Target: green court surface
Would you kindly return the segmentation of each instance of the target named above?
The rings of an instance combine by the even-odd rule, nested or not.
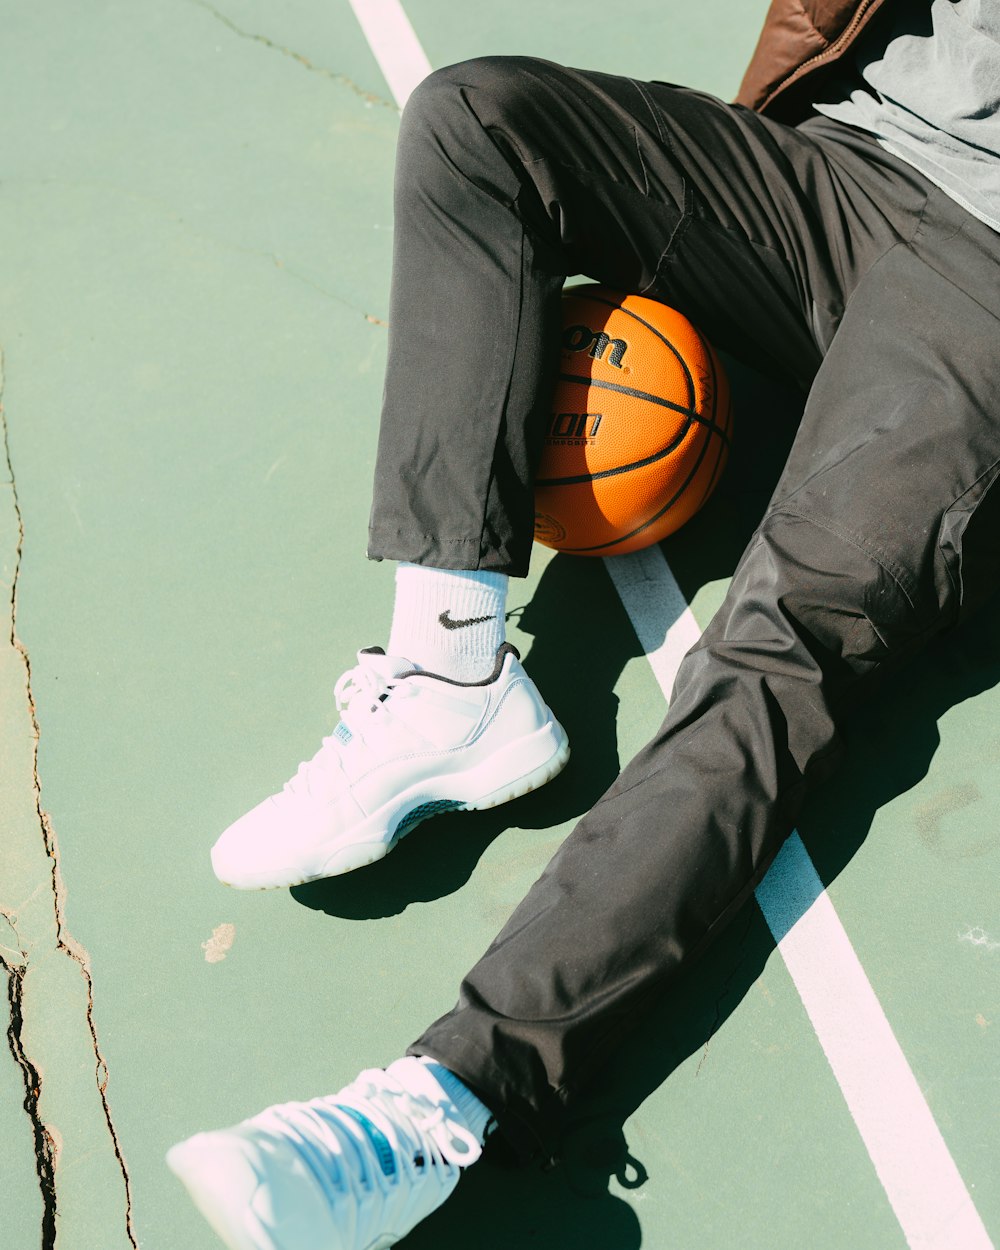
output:
[[[539,553],[529,580],[511,585],[511,637],[575,743],[570,768],[543,791],[496,810],[429,821],[382,864],[323,884],[257,894],[228,891],[212,877],[207,850],[223,827],[287,778],[332,726],[332,685],[358,647],[386,640],[393,570],[363,558],[386,336],[392,173],[399,109],[347,0],[197,0],[0,4],[0,343],[7,466],[0,475],[0,598],[8,607],[0,654],[0,955],[10,1003],[0,1064],[0,1245],[6,1250],[209,1250],[217,1243],[162,1162],[173,1141],[281,1101],[332,1092],[362,1068],[387,1062],[454,1000],[458,983],[572,826],[660,723],[665,699],[603,563]],[[787,966],[754,903],[669,996],[578,1113],[560,1167],[545,1175],[495,1162],[470,1172],[454,1199],[404,1243],[415,1250],[536,1246],[552,1250],[892,1248],[908,1241]],[[1000,1237],[1000,610],[996,604],[893,685],[851,729],[849,763],[801,821],[801,835],[989,1237]],[[764,0],[469,5],[407,0],[406,11],[433,66],[488,52],[523,53],[733,95],[766,8]],[[698,622],[706,624],[766,498],[794,424],[796,399],[733,367],[741,442],[719,496],[663,550]]]

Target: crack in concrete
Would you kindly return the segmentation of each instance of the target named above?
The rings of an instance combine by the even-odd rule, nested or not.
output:
[[[360,306],[292,267],[276,252],[230,241],[196,228],[175,208],[164,200],[101,180],[81,179],[36,178],[19,181],[40,186],[85,187],[107,192],[112,192],[136,203],[150,206],[158,210],[190,237],[223,250],[268,261],[283,274],[315,291],[344,308],[362,317],[370,324],[388,329],[388,321],[366,312]],[[2,484],[14,486],[13,478],[4,478]]]
[[[294,280],[300,282],[347,309],[363,316],[368,323],[388,329],[388,322],[366,312],[342,296],[336,294],[312,279],[290,267],[275,253],[234,244],[225,244],[211,236],[200,234],[185,224],[186,228],[195,237],[248,254],[271,260],[274,266]]]
[[[302,54],[276,43],[265,36],[245,30],[205,0],[188,0],[192,3],[210,13],[228,29],[241,38],[256,42],[297,62],[310,72],[315,73],[347,88],[370,105],[387,108],[399,114],[401,110],[395,103],[365,89],[344,74],[336,72],[315,64]]]
[[[179,214],[172,212],[175,221],[186,231],[189,236],[225,250],[251,256],[270,261],[276,269],[291,279],[304,285],[344,308],[363,317],[366,322],[379,327],[389,328],[388,321],[366,312],[356,304],[288,265],[277,253],[263,249],[221,240],[215,236],[195,229]]]
[[[56,948],[78,964],[85,982],[87,997],[86,1021],[94,1054],[96,1082],[111,1142],[124,1182],[126,1205],[125,1217],[126,1233],[133,1247],[139,1248],[133,1226],[131,1182],[112,1117],[106,1092],[110,1072],[99,1045],[94,1015],[93,979],[89,955],[67,930],[64,917],[65,889],[60,868],[58,844],[52,824],[41,803],[41,786],[38,766],[40,731],[33,691],[31,662],[27,650],[16,634],[17,600],[25,532],[10,447],[9,428],[3,401],[5,383],[4,356],[0,348],[0,421],[4,459],[11,489],[17,533],[10,601],[10,645],[19,655],[25,671],[25,687],[32,731],[32,779],[34,803],[45,850],[51,864],[51,887],[55,924]],[[27,954],[21,951],[26,963],[21,968],[0,958],[8,977],[11,1020],[7,1043],[25,1078],[25,1109],[32,1123],[36,1146],[36,1162],[44,1203],[42,1250],[54,1250],[57,1207],[55,1176],[57,1153],[54,1136],[41,1119],[39,1108],[42,1078],[23,1048],[23,985],[27,970]],[[16,926],[10,915],[3,914],[16,935]]]
[[[345,297],[336,293],[310,277],[290,266],[276,252],[223,240],[214,235],[196,229],[179,214],[171,210],[171,216],[189,236],[224,250],[254,257],[268,261],[283,274],[348,310],[363,317],[367,323],[388,329],[388,322],[364,310]]]
[[[23,1007],[23,987],[27,970],[27,954],[22,950],[23,963],[15,964],[0,955],[0,966],[7,975],[10,1022],[7,1032],[8,1046],[15,1062],[21,1071],[24,1088],[23,1106],[32,1127],[37,1174],[42,1197],[42,1250],[51,1250],[55,1247],[57,1203],[56,1199],[55,1174],[58,1151],[56,1140],[40,1116],[41,1076],[26,1051],[22,1037],[24,1024]]]
[[[20,967],[26,962],[26,953],[22,945],[17,926],[17,914],[0,908],[0,915],[8,926],[12,939],[17,946],[8,945],[5,941],[0,941],[0,951],[6,952],[6,956],[21,956],[13,961]]]

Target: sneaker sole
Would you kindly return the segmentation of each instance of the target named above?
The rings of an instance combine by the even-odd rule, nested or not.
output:
[[[344,874],[377,862],[424,820],[447,811],[485,810],[520,797],[544,785],[562,771],[571,755],[567,734],[554,719],[533,734],[512,744],[472,770],[426,779],[367,818],[360,827],[332,839],[329,850],[317,852],[317,870],[294,878],[260,874],[222,877],[223,884],[246,890],[291,887]],[[525,771],[525,764],[540,744],[551,748],[543,760]],[[495,784],[497,774],[507,775],[500,785]]]

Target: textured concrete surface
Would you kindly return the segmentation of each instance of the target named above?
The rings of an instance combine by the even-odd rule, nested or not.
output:
[[[346,0],[75,5],[45,0],[32,7],[0,2],[0,109],[14,123],[0,130],[0,340],[5,448],[0,474],[0,754],[0,959],[13,1010],[0,1066],[1,1217],[5,1248],[208,1250],[216,1243],[161,1162],[171,1142],[282,1100],[332,1091],[364,1066],[389,1061],[454,998],[457,983],[572,826],[659,723],[663,701],[601,564],[543,557],[511,594],[511,637],[574,738],[574,761],[558,782],[502,810],[430,822],[381,865],[325,885],[250,895],[225,890],[212,878],[206,853],[220,828],[292,774],[331,726],[333,683],[359,646],[385,640],[393,572],[363,559],[387,311],[392,164],[399,117]],[[554,1249],[892,1247],[904,1240],[761,915],[752,908],[626,1050],[571,1134],[566,1166],[549,1176],[484,1167],[406,1245],[455,1247],[507,1248],[515,1241]],[[856,727],[846,772],[802,822],[804,836],[988,1227],[1000,1238],[1000,913],[996,894],[1000,658],[994,612],[926,660]],[[453,9],[437,0],[413,0],[406,7],[434,65],[486,51],[528,52],[732,94],[766,5],[681,2]],[[744,447],[715,503],[669,546],[668,555],[701,624],[708,620],[765,498],[794,404],[738,372],[742,427],[768,430],[769,455]]]

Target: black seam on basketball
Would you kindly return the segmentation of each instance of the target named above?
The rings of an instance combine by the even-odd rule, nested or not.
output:
[[[720,446],[712,472],[696,511],[700,511],[710,497],[714,489],[720,474],[720,469],[726,444],[720,442]]]
[[[690,431],[694,421],[691,417],[670,443],[652,455],[634,462],[589,474],[576,475],[571,477],[549,478],[538,478],[535,482],[535,487],[548,486],[564,486],[588,483],[646,467],[671,454],[681,443]]]
[[[684,357],[670,340],[660,331],[636,313],[609,299],[587,292],[585,288],[569,288],[565,294],[578,299],[597,302],[630,316],[648,329],[671,350],[685,374],[692,406],[695,402],[693,377]],[[693,410],[677,406],[646,393],[635,391],[629,393],[658,402],[691,416],[702,423],[711,426],[722,438],[727,446],[731,446],[729,430],[719,426],[715,420],[715,399],[713,395],[713,418],[711,422]],[[714,380],[716,376],[715,371],[714,350],[708,340],[695,324],[689,321],[712,365]],[[614,384],[604,384],[593,379],[588,379],[590,384],[615,389]],[[561,380],[573,380],[575,375],[560,375]],[[626,297],[635,292],[621,292]]]
[[[723,440],[720,445],[710,478],[698,507],[699,511],[703,506],[713,491],[719,475],[724,452],[727,446],[727,441]],[[718,372],[716,366],[716,360],[714,351],[704,338],[701,339],[707,348],[712,372],[713,395],[712,414],[713,425],[716,419],[718,404]]]
[[[710,478],[698,507],[698,511],[703,507],[712,494],[721,475],[721,470],[723,462],[725,449],[725,444],[721,443]]]
[[[620,311],[636,320],[644,326],[662,342],[672,352],[683,372],[688,386],[689,402],[692,409],[696,401],[695,389],[693,376],[686,361],[680,351],[661,331],[637,314],[612,300],[583,291],[576,293],[571,289],[566,293],[571,297],[583,300],[590,300]]]
[[[666,337],[664,333],[636,313],[621,304],[593,294],[582,293],[574,297],[580,299],[593,301],[619,311],[639,322],[660,340],[672,353],[683,371],[687,383],[689,398],[689,402],[692,407],[696,401],[694,379],[687,362],[677,347]]]
[[[606,389],[632,397],[642,399],[667,408],[690,419],[702,419],[694,409],[676,403],[654,394],[618,383],[596,379],[587,375],[564,374],[560,372],[557,376],[558,381],[577,382],[583,385]]]
[[[698,412],[655,395],[619,384],[596,379],[585,375],[559,373],[556,380],[564,382],[574,382],[584,386],[610,390],[614,392],[624,394],[632,398],[638,398],[667,408],[687,418],[689,422],[696,422],[712,430],[728,443],[728,433],[711,419]]]
[[[618,545],[633,538],[647,529],[666,512],[671,508],[684,493],[700,466],[710,441],[710,437],[705,437],[697,459],[688,476],[682,484],[667,503],[645,522],[630,532],[607,542],[587,547],[574,548],[564,547],[559,549],[568,554],[583,554],[607,549]]]
[[[698,335],[705,349],[712,371],[713,395],[712,416],[711,420],[712,428],[719,433],[727,447],[731,450],[732,446],[732,399],[727,378],[726,383],[728,403],[727,402],[725,426],[720,425],[718,419],[719,376],[720,366],[716,352],[711,343],[697,327],[693,327]]]
[[[712,384],[712,405],[710,417],[694,411],[696,399],[694,378],[686,360],[677,347],[659,330],[638,314],[612,299],[585,290],[571,291],[565,293],[579,300],[594,302],[624,313],[646,328],[665,345],[677,361],[685,378],[691,406],[687,407],[655,395],[616,383],[572,374],[558,374],[560,381],[608,390],[659,405],[676,412],[686,419],[685,426],[665,448],[651,456],[630,464],[592,474],[563,478],[539,479],[535,485],[546,486],[582,484],[623,473],[655,463],[676,449],[690,431],[693,422],[718,435],[720,441],[710,479],[694,512],[701,508],[711,493],[718,478],[726,449],[731,445],[732,405],[727,403],[725,428],[719,425],[719,374],[714,349],[697,327],[691,325],[708,360]],[[695,460],[684,481],[665,504],[644,522],[628,533],[603,543],[585,547],[559,549],[570,553],[584,554],[610,551],[633,539],[652,526],[681,499],[701,469],[708,450],[710,434],[703,439]]]

